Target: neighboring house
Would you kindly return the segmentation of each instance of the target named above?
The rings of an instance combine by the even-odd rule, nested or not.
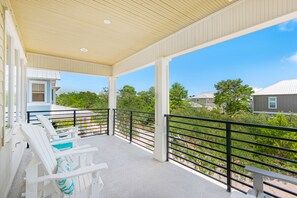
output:
[[[212,92],[205,92],[201,93],[195,96],[189,97],[189,99],[187,99],[193,103],[198,103],[196,104],[201,105],[201,107],[205,107],[209,109],[213,109],[215,107],[214,100],[214,93]]]
[[[27,71],[27,110],[30,111],[38,111],[51,110],[52,108],[51,106],[56,104],[56,91],[60,88],[56,86],[56,81],[61,79],[60,78],[60,72],[48,70],[34,69],[28,68]]]
[[[282,112],[286,114],[293,113],[297,113],[297,79],[292,79],[294,80],[284,80],[276,83],[253,94],[253,112],[256,113],[263,113],[274,114],[278,112]]]

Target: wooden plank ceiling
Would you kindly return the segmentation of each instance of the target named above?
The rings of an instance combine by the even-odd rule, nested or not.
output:
[[[108,65],[112,65],[146,47],[195,22],[235,2],[237,0],[139,0],[12,0],[12,6],[25,48],[27,52],[38,53],[86,61]],[[84,53],[79,50],[83,47],[87,48],[89,52]],[[106,19],[110,20],[111,24],[107,25],[102,22]]]

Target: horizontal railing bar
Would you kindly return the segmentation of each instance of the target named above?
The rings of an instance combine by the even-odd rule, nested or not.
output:
[[[150,130],[146,129],[143,129],[138,127],[134,125],[133,128],[136,128],[140,130],[146,131],[152,134],[154,134],[154,132]]]
[[[188,149],[194,152],[196,152],[210,157],[220,160],[224,162],[226,162],[226,159],[221,158],[204,152],[201,152],[201,151],[186,147],[182,145],[174,143],[175,142],[170,142],[170,144],[173,144],[177,146],[182,147],[186,149]],[[170,145],[169,148],[171,148]]]
[[[153,115],[156,113],[152,112],[145,112],[134,110],[118,109],[115,109],[115,111],[120,111],[133,112],[138,113],[149,114],[153,114]]]
[[[123,138],[128,140],[129,139],[128,135],[127,137],[121,133],[120,133],[116,131],[115,130],[115,134]]]
[[[283,138],[275,136],[272,136],[260,134],[245,132],[234,130],[229,130],[232,131],[234,133],[238,133],[248,135],[262,137],[271,138],[275,139],[280,140],[290,141],[297,142],[297,139],[293,139]]]
[[[284,188],[278,186],[274,184],[269,183],[265,181],[263,181],[263,185],[264,183],[266,185],[274,188],[285,192],[293,195],[297,196],[297,192],[294,192]]]
[[[147,137],[142,137],[134,133],[133,132],[136,132],[134,131],[132,132],[132,136],[134,140],[134,137],[138,137],[142,139],[144,139],[151,142],[154,142],[154,140],[146,138]]]
[[[199,172],[199,173],[209,177],[221,183],[226,185],[226,182],[224,182],[216,178],[204,173],[203,172],[196,169],[187,165],[182,163],[183,162],[179,162],[179,161],[169,157],[170,160],[175,161],[175,162],[187,167],[188,168],[189,168],[197,172]]]
[[[231,146],[231,148],[240,150],[242,151],[251,153],[260,155],[268,157],[279,160],[282,160],[287,162],[296,163],[297,165],[297,160],[289,159],[285,158],[272,155],[263,153],[257,151],[253,151],[248,149],[238,148],[240,147]]]
[[[154,126],[150,126],[144,125],[137,123],[132,123],[135,125],[133,126],[138,125],[149,128],[153,130],[155,130],[155,127]],[[152,133],[154,133],[153,131]]]
[[[147,149],[151,151],[154,151],[154,149],[149,147],[145,147],[144,145],[140,145],[142,144],[137,142],[132,142],[132,143],[142,147],[142,148]]]
[[[134,137],[133,138],[132,142],[134,142],[134,140],[141,142],[152,147],[154,147],[154,145],[148,143]]]
[[[106,110],[106,111],[110,109],[108,108],[99,108],[97,109],[81,109],[67,110],[48,110],[34,111],[28,111],[26,112],[32,113],[47,112],[62,112],[67,111],[65,112],[73,111],[71,112],[76,111],[80,111],[91,110],[89,111],[94,110],[98,110],[96,111],[103,110],[101,111]]]
[[[150,117],[150,115],[145,116],[136,114],[133,114],[133,119],[135,117],[139,118],[152,119],[154,120],[155,119],[154,115],[153,117]]]
[[[224,120],[221,120],[205,118],[195,117],[184,116],[169,114],[164,115],[167,116],[170,118],[174,117],[187,119],[196,120],[208,121],[212,122],[223,123],[227,123],[235,125],[247,126],[263,128],[272,129],[283,130],[293,132],[297,132],[297,128],[293,128],[277,126],[268,125],[256,124],[247,123]]]
[[[169,128],[172,127],[170,128],[174,128],[187,131],[192,132],[199,134],[207,135],[210,136],[219,138],[226,139],[226,137],[214,134],[210,134],[206,132],[198,131],[190,129],[182,128],[181,127],[169,126]]]
[[[187,155],[191,157],[207,163],[211,164],[211,165],[219,167],[225,170],[226,170],[226,167],[222,166],[223,165],[216,164],[207,160],[200,158],[191,154],[185,152],[178,149],[176,149],[172,147],[170,147],[171,150],[175,150],[176,151],[185,154],[183,155]],[[190,159],[189,161],[191,161]],[[226,176],[225,174],[224,176]]]
[[[132,131],[135,132],[145,135],[149,137],[154,138],[154,136],[141,132],[137,131],[133,129]]]
[[[195,137],[191,136],[176,132],[169,130],[170,133],[172,133],[180,135],[194,139],[204,141],[210,143],[216,144],[222,146],[226,146],[226,145],[222,143],[216,142],[209,140],[207,140],[203,138]],[[172,137],[171,135],[170,137]]]
[[[280,170],[290,173],[295,174],[297,174],[297,172],[291,170],[276,166],[271,164],[267,164],[267,163],[255,160],[241,156],[235,154],[231,154],[231,156],[235,157],[248,161],[256,163],[269,167]]]
[[[189,123],[180,121],[172,120],[170,120],[170,124],[172,122],[182,124],[193,126],[202,127],[212,129],[224,131],[227,129],[224,128],[214,127],[202,125]]]
[[[231,140],[241,142],[242,144],[242,142],[250,144],[259,145],[257,146],[262,146],[275,149],[282,150],[286,151],[291,152],[297,153],[297,150],[294,150],[286,148],[274,146],[269,145],[255,142],[252,142],[240,139],[235,138],[231,138]]]
[[[135,117],[133,114],[133,121],[144,122],[148,122],[144,120],[140,120],[136,118]],[[152,122],[151,121],[151,123],[152,123]]]
[[[235,181],[250,188],[253,188],[253,186],[249,184],[244,182],[232,177],[231,180]]]
[[[231,169],[231,173],[232,172],[236,174],[240,175],[244,177],[248,177],[247,178],[252,180],[253,178],[253,177],[243,173],[239,172],[235,170]]]
[[[205,145],[200,145],[196,143],[195,143],[185,140],[179,138],[171,137],[172,138],[179,141],[184,142],[195,145],[196,146],[200,147],[214,151],[224,154],[226,154],[226,152],[216,149],[209,147],[203,146]],[[171,141],[168,142],[171,143]],[[169,135],[168,137],[170,137]]]
[[[200,167],[215,173],[224,177],[225,177],[227,176],[221,173],[211,169],[207,167],[205,167],[195,162],[189,160],[183,157],[177,155],[173,153],[169,152],[169,154],[173,155],[188,162]]]

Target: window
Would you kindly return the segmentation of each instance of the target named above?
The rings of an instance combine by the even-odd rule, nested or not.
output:
[[[45,90],[46,90],[45,86],[46,84],[42,82],[38,83],[32,83],[31,90],[32,88],[32,102],[46,102],[45,99],[46,101],[46,97]]]
[[[268,109],[277,109],[277,97],[268,97]]]

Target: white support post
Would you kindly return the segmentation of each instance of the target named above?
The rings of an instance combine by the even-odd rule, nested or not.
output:
[[[24,60],[22,58],[20,62],[21,70],[21,117],[22,121],[25,121],[26,119],[26,110],[27,108],[26,109],[27,99],[26,91],[27,89],[26,84],[27,78],[26,69],[24,64]]]
[[[170,59],[168,58],[159,58],[155,63],[155,93],[156,97],[155,104],[155,137],[154,158],[162,162],[166,160],[167,151],[166,150],[166,144],[167,146],[166,137],[166,121],[164,115],[169,113],[169,65]]]
[[[116,84],[117,80],[116,77],[109,77],[109,101],[108,99],[110,112],[109,115],[109,135],[112,135],[113,133],[114,122],[113,117],[114,119],[114,113],[113,109],[117,108],[116,107],[117,97],[117,88]]]
[[[18,123],[20,122],[21,112],[20,114],[21,108],[21,75],[20,58],[20,54],[18,50],[16,50],[15,53],[15,59],[16,75],[16,97],[16,113],[15,111],[16,118],[16,122]]]
[[[7,60],[8,58],[9,75],[8,80],[9,78],[8,85],[8,102],[9,100],[8,109],[8,126],[11,127],[13,126],[14,120],[13,121],[14,115],[14,99],[13,101],[14,93],[14,64],[15,56],[14,52],[15,52],[13,39],[9,36],[7,36],[8,44],[8,55]]]

